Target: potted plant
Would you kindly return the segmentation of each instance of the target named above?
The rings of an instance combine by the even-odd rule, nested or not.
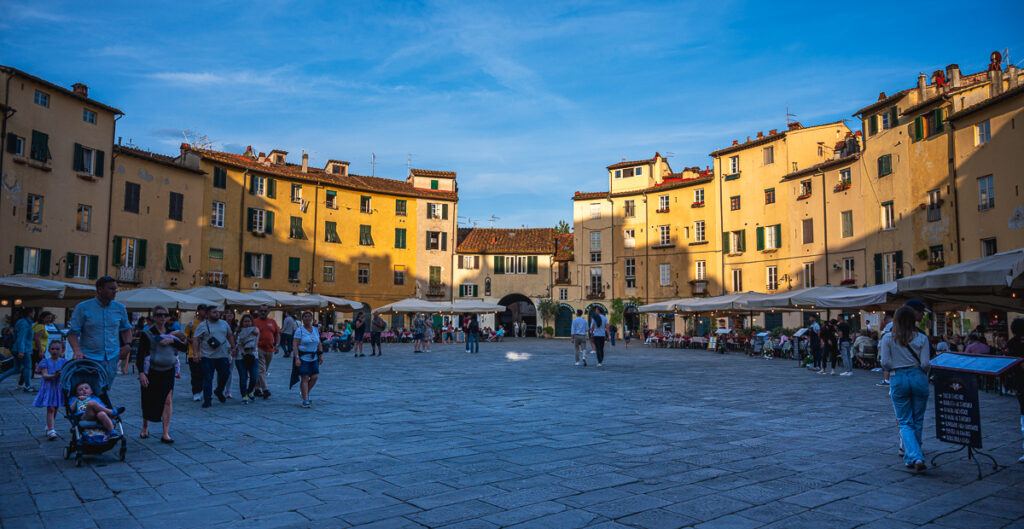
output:
[[[544,338],[551,338],[554,334],[554,328],[551,326],[545,326],[543,329],[543,334]]]
[[[554,334],[554,331],[552,327],[547,326],[547,322],[556,318],[558,313],[559,307],[558,303],[551,299],[542,299],[537,304],[537,311],[541,317],[543,330],[544,330],[547,338]],[[550,333],[546,332],[548,328],[552,329]]]

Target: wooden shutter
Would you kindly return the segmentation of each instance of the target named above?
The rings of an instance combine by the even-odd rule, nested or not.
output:
[[[254,228],[254,208],[247,208],[247,224],[246,230],[249,232],[253,232]]]
[[[166,271],[178,272],[183,269],[183,265],[181,257],[181,244],[167,243],[166,248]]]
[[[77,172],[81,172],[85,170],[83,162],[84,154],[84,150],[82,145],[76,142],[74,145],[73,170]]]
[[[773,227],[775,231],[775,244],[776,244],[775,248],[782,248],[781,239],[781,224],[778,224]]]
[[[878,115],[871,115],[868,121],[869,127],[869,134],[872,135],[876,134],[878,131],[878,122],[879,120]]]
[[[890,110],[890,127],[896,127],[898,123],[898,112],[897,107],[893,106]]]
[[[875,253],[873,259],[874,257],[875,279],[875,284],[878,285],[883,283],[884,276],[883,269],[883,259],[881,253]]]
[[[723,234],[723,253],[726,254],[730,253],[730,247],[729,232],[725,231]]]
[[[527,273],[536,275],[538,272],[538,256],[527,256]]]
[[[266,196],[269,198],[276,198],[276,180],[272,178],[267,178],[266,187]]]
[[[478,287],[475,283],[473,286],[472,284],[472,295],[473,297],[477,297],[478,295]]]
[[[464,267],[463,262],[464,256],[457,256],[456,261],[457,270],[458,269],[463,269]]]
[[[7,152],[13,154],[17,153],[17,137],[14,133],[8,132],[6,138],[6,148]]]
[[[480,267],[480,256],[476,255],[478,256],[473,256],[473,268],[475,269],[479,269]]]
[[[254,195],[256,194],[256,178],[258,178],[254,175],[250,175],[249,184],[249,194]]]
[[[425,249],[427,250],[431,250],[431,244],[432,234],[437,233],[428,231],[426,232],[425,243]]]
[[[500,275],[504,274],[504,265],[505,261],[504,256],[497,255],[493,257],[493,267],[495,275]]]
[[[37,273],[41,276],[46,277],[50,276],[49,270],[51,258],[51,250],[47,249],[39,249],[39,261]]]
[[[94,153],[95,160],[94,164],[95,166],[95,170],[93,174],[96,176],[103,176],[104,172],[104,151],[96,150]]]
[[[884,161],[885,157],[884,156],[880,156],[877,161],[878,176],[880,177],[885,175],[885,165]]]
[[[934,112],[934,129],[935,133],[941,133],[944,129],[944,125],[943,120],[944,116],[944,112],[943,108],[937,108]]]
[[[300,266],[300,258],[296,257],[289,257],[288,263],[288,267],[289,273],[294,272],[299,272]]]
[[[252,256],[253,254],[249,252],[244,252],[244,277],[253,277],[254,273],[252,267]]]
[[[903,277],[903,254],[902,250],[897,250],[894,255],[894,259],[896,267],[894,278],[898,279]]]
[[[447,232],[440,232],[441,243],[440,244],[440,248],[443,252],[447,250]]]
[[[913,141],[921,141],[924,137],[924,116],[919,116],[914,119],[913,126]]]
[[[269,235],[273,233],[274,214],[271,210],[266,210],[265,214],[264,233]]]
[[[740,252],[745,252],[745,228],[744,230],[740,230],[739,245],[739,246],[736,250]]]
[[[756,227],[756,250],[761,251],[765,249],[765,244],[764,227]]]
[[[24,248],[20,246],[15,246],[14,253],[14,274],[20,274],[24,272],[23,268],[24,254]]]
[[[68,252],[66,256],[65,277],[70,278],[74,277],[74,270],[76,262],[76,258],[74,253]]]
[[[97,279],[98,275],[98,271],[99,255],[88,255],[88,271],[87,278],[91,280]]]
[[[271,278],[272,262],[272,254],[264,254],[264,263],[263,278],[269,279]]]
[[[147,241],[144,239],[136,239],[136,268],[145,268],[146,264],[147,245]]]
[[[112,246],[112,259],[111,261],[114,266],[121,266],[123,263],[121,256],[122,246],[122,236],[114,236]]]
[[[442,219],[447,220],[448,218],[448,204],[442,204]]]

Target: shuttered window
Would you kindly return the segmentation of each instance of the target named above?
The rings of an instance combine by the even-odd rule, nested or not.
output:
[[[371,226],[367,225],[360,225],[360,229],[359,244],[365,246],[370,246],[374,245],[371,232]]]
[[[30,152],[30,158],[37,161],[45,163],[52,158],[48,143],[48,134],[39,131],[33,130],[32,134]]]
[[[341,241],[339,236],[337,232],[336,222],[330,221],[325,221],[325,242],[334,243],[340,243]]]
[[[183,201],[184,195],[180,193],[171,192],[169,196],[169,219],[179,221],[183,221]]]
[[[406,229],[402,228],[395,228],[395,249],[406,249]]]
[[[167,271],[176,272],[183,270],[183,264],[181,256],[181,248],[183,247],[179,244],[171,243],[166,243],[166,261],[165,266]]]
[[[290,229],[289,238],[296,239],[304,240],[307,238],[302,226],[302,217],[290,217]]]
[[[125,185],[124,211],[134,213],[139,213],[140,209],[140,199],[141,187],[139,184],[131,182],[126,182]]]

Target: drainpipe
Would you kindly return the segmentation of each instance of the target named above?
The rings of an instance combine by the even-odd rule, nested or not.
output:
[[[824,244],[825,272],[826,286],[830,286],[829,275],[829,254],[828,250],[827,211],[826,203],[827,201],[827,196],[825,174],[823,170],[819,170],[818,172],[821,177],[822,183],[822,200],[823,222]]]
[[[309,292],[313,294],[315,283],[315,277],[318,238],[317,234],[318,220],[319,191],[322,185],[318,185],[314,186],[314,224],[312,229],[313,243],[312,256],[310,266]]]
[[[610,206],[610,236],[611,270],[610,279],[609,306],[611,299],[614,299],[614,286],[615,256],[614,250],[615,248],[614,241],[615,237],[614,228],[614,202],[612,198],[612,171],[609,171],[608,177],[609,181],[608,201]],[[608,312],[610,313],[610,308]]]
[[[7,75],[5,90],[4,106],[5,108],[0,125],[0,141],[6,142],[7,129],[6,127],[8,119],[16,112],[9,108],[10,83],[14,75],[12,71],[3,68],[3,70]],[[0,150],[0,179],[2,179],[3,171],[3,166],[6,150],[6,144]],[[0,182],[0,197],[2,197],[3,189],[3,182]]]
[[[108,184],[108,197],[107,222],[104,247],[108,245],[111,240],[111,230],[112,218],[111,209],[113,189],[113,179],[115,162],[116,158],[113,147],[116,130],[117,121],[123,117],[123,114],[117,114],[114,119],[114,125],[111,138],[111,151]],[[104,258],[105,264],[104,269],[109,269],[110,252],[106,250]]]
[[[237,274],[237,285],[236,289],[241,292],[241,285],[244,273],[244,261],[245,257],[244,250],[244,245],[246,221],[246,213],[245,194],[247,193],[248,179],[253,177],[248,170],[243,171],[242,197],[240,201],[239,215],[241,231],[242,235],[239,237],[237,254],[239,259],[239,268]]]
[[[949,140],[952,164],[950,169],[952,196],[953,194],[953,211],[955,227],[955,239],[954,243],[956,249],[957,263],[962,262],[961,249],[959,202],[957,180],[956,159],[955,124],[951,121],[947,121],[950,129],[949,136]]]
[[[643,193],[643,203],[645,214],[645,222],[644,226],[645,230],[645,240],[644,244],[645,254],[645,305],[650,303],[649,289],[651,268],[651,264],[649,258],[650,236],[648,198],[648,194],[645,190]]]

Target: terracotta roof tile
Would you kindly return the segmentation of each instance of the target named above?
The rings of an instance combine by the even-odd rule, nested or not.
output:
[[[974,105],[970,106],[948,116],[949,121],[957,120],[978,111],[1024,93],[1024,85],[1021,85],[1016,88],[1008,90],[997,96],[989,98]]]
[[[782,177],[782,180],[788,180],[796,178],[822,170],[846,164],[859,159],[861,155],[859,152],[848,156],[836,159],[824,161],[797,171],[792,172]]]
[[[635,190],[618,192],[610,194],[607,192],[576,192],[572,198],[574,200],[581,200],[604,199],[611,197],[619,197],[640,195],[646,192],[651,193],[703,184],[713,181],[713,175],[706,171],[702,171],[701,176],[687,179],[683,178],[668,178],[659,184],[645,188]],[[674,175],[678,175],[682,173],[674,173]]]
[[[396,195],[458,201],[458,196],[456,192],[417,188],[405,181],[356,174],[342,175],[329,173],[320,168],[308,167],[306,172],[302,172],[300,164],[278,164],[267,161],[262,163],[251,157],[218,151],[197,149],[186,144],[182,144],[182,148],[194,151],[209,160],[259,172],[264,174],[360,191],[370,191]]]
[[[60,91],[63,94],[74,98],[116,114],[123,115],[125,113],[116,108],[107,105],[95,100],[76,93],[74,91],[61,86],[12,67],[0,65],[0,71],[5,71],[13,75],[16,75],[40,84],[54,90]]]
[[[432,177],[452,178],[456,178],[456,173],[451,171],[439,171],[413,168],[409,170],[413,176]]]
[[[574,258],[574,238],[572,233],[557,233],[555,236],[555,261],[572,261]]]
[[[622,168],[639,165],[650,164],[654,163],[659,157],[660,159],[660,154],[656,152],[653,158],[645,160],[627,161],[620,162],[606,167],[610,170]]]
[[[204,171],[186,166],[181,164],[173,157],[121,145],[114,145],[113,149],[115,153],[131,156],[174,168],[199,174],[206,174]]]
[[[556,250],[554,228],[512,229],[475,228],[459,228],[456,252],[461,253],[506,254],[555,254]]]

